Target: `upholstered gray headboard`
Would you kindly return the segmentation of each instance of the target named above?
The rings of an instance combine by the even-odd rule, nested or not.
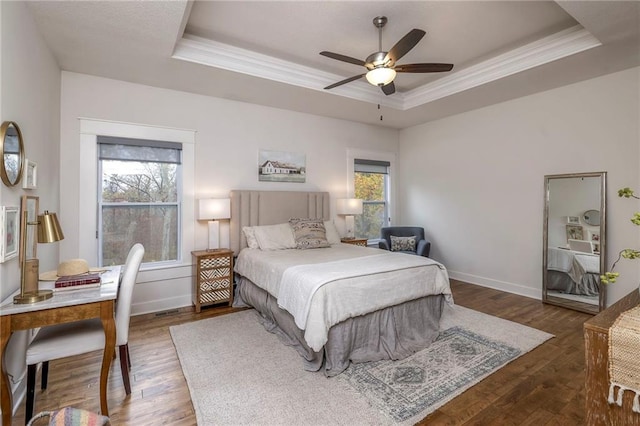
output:
[[[233,190],[230,194],[231,202],[230,247],[237,256],[241,249],[247,246],[242,230],[244,226],[272,225],[286,222],[291,218],[307,218],[329,220],[330,216],[330,197],[328,192],[271,191]]]

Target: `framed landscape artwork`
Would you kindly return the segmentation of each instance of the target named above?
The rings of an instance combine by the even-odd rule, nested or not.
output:
[[[306,158],[305,154],[291,152],[287,152],[260,150],[258,162],[258,180],[265,182],[287,182],[304,183],[306,180]]]

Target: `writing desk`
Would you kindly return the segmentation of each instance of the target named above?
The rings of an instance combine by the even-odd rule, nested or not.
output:
[[[114,313],[114,308],[118,287],[121,267],[111,268],[101,276],[102,286],[81,290],[58,291],[49,299],[32,304],[13,304],[13,298],[8,298],[6,302],[0,305],[0,354],[1,360],[0,393],[3,426],[11,425],[13,408],[12,394],[6,369],[4,355],[9,339],[14,331],[31,329],[56,324],[65,323],[94,318],[100,318],[105,332],[105,345],[100,376],[100,408],[103,415],[108,416],[107,396],[106,392],[108,375],[115,348],[116,336]],[[40,289],[52,288],[53,282],[40,281]]]

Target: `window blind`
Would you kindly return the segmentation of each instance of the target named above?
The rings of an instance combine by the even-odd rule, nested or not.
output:
[[[363,159],[354,159],[354,172],[368,173],[389,174],[390,162],[386,161],[371,160]]]
[[[127,138],[104,136],[98,136],[97,140],[99,148],[99,160],[106,160],[129,161],[151,162],[181,164],[182,143],[173,142]]]

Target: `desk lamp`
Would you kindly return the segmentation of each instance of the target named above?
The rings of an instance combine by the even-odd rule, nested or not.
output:
[[[45,300],[52,297],[53,293],[51,290],[38,290],[39,262],[37,258],[26,260],[26,234],[27,226],[37,226],[37,239],[38,243],[50,243],[62,240],[64,236],[55,213],[51,213],[45,210],[44,214],[38,216],[37,222],[27,222],[28,218],[28,212],[24,210],[20,234],[22,255],[21,270],[21,288],[20,295],[14,296],[14,303],[19,304],[30,304]]]

